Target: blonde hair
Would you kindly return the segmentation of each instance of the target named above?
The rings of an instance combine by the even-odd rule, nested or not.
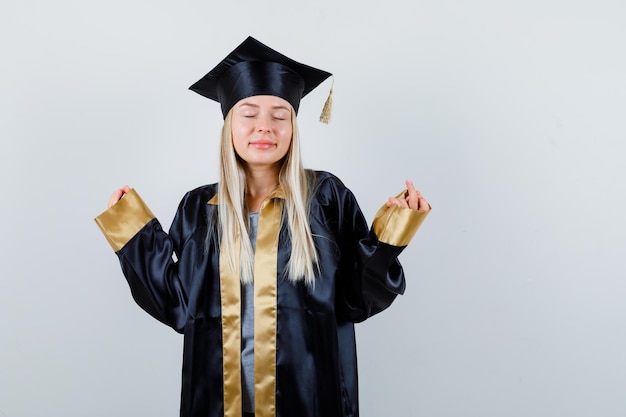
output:
[[[218,235],[221,247],[226,258],[219,261],[226,261],[228,267],[235,271],[239,263],[242,283],[253,283],[254,254],[249,237],[249,224],[245,198],[246,186],[246,174],[243,166],[233,147],[231,126],[232,108],[225,119],[221,134],[220,157],[220,180],[218,204]],[[279,183],[282,187],[285,195],[285,210],[281,224],[286,221],[291,243],[291,254],[287,265],[288,279],[292,282],[304,281],[308,286],[313,286],[315,279],[315,268],[318,264],[318,257],[309,223],[309,205],[314,179],[314,173],[303,168],[295,110],[291,110],[291,121],[293,129],[292,140],[279,172]],[[239,241],[239,259],[236,258],[237,251],[235,245]],[[213,228],[209,227],[210,235]]]

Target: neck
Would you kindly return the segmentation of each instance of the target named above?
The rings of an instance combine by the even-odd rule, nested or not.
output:
[[[247,167],[246,172],[246,201],[248,209],[251,212],[259,211],[261,203],[276,189],[279,184],[279,171],[280,167],[269,167],[262,169],[251,167]]]

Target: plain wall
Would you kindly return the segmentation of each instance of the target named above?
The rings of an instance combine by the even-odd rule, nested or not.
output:
[[[404,188],[404,180],[411,177],[435,208],[401,258],[408,278],[407,292],[390,309],[357,326],[362,416],[495,417],[626,416],[626,224],[625,220],[626,6],[623,0],[437,1],[312,1],[232,2],[140,0],[132,1],[0,0],[0,179],[1,183],[0,372],[0,417],[178,416],[182,337],[148,316],[133,302],[115,256],[92,220],[105,208],[111,191],[127,183],[137,189],[167,229],[181,197],[188,190],[217,180],[217,142],[222,120],[218,105],[186,89],[249,35],[302,62],[334,72],[334,113],[330,126],[316,121],[332,83],[328,81],[302,101],[299,118],[306,165],[334,172],[353,190],[369,220],[386,198]]]

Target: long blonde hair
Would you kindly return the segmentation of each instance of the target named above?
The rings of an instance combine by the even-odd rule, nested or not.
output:
[[[254,254],[248,234],[249,226],[245,195],[246,189],[246,174],[244,168],[233,147],[231,126],[232,108],[225,119],[221,134],[220,157],[220,180],[218,204],[218,231],[221,248],[226,254],[227,267],[235,270],[239,262],[242,283],[253,283]],[[285,214],[283,218],[287,225],[291,240],[291,254],[287,265],[288,279],[292,282],[304,281],[308,286],[313,286],[318,257],[309,223],[309,205],[314,179],[314,173],[303,168],[295,110],[291,110],[291,121],[293,129],[293,135],[289,150],[284,158],[279,174],[279,182],[285,194]],[[239,241],[239,259],[237,259],[235,244]]]

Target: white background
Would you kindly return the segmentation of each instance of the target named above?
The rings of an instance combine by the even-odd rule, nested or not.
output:
[[[0,417],[178,416],[182,337],[149,317],[134,304],[113,252],[93,222],[114,189],[126,184],[136,187],[167,229],[183,192],[217,179],[217,144],[221,121],[220,106],[186,89],[249,35],[302,62],[335,73],[334,118],[328,127],[316,121],[331,84],[329,80],[303,101],[299,115],[305,162],[309,167],[333,171],[353,190],[369,220],[388,196],[402,190],[404,178],[412,178],[435,208],[402,258],[408,278],[407,292],[387,311],[358,326],[362,416],[508,416],[626,416],[626,223],[624,219],[626,164],[626,4],[623,0],[331,1],[134,1],[0,0],[1,273],[0,278]]]

